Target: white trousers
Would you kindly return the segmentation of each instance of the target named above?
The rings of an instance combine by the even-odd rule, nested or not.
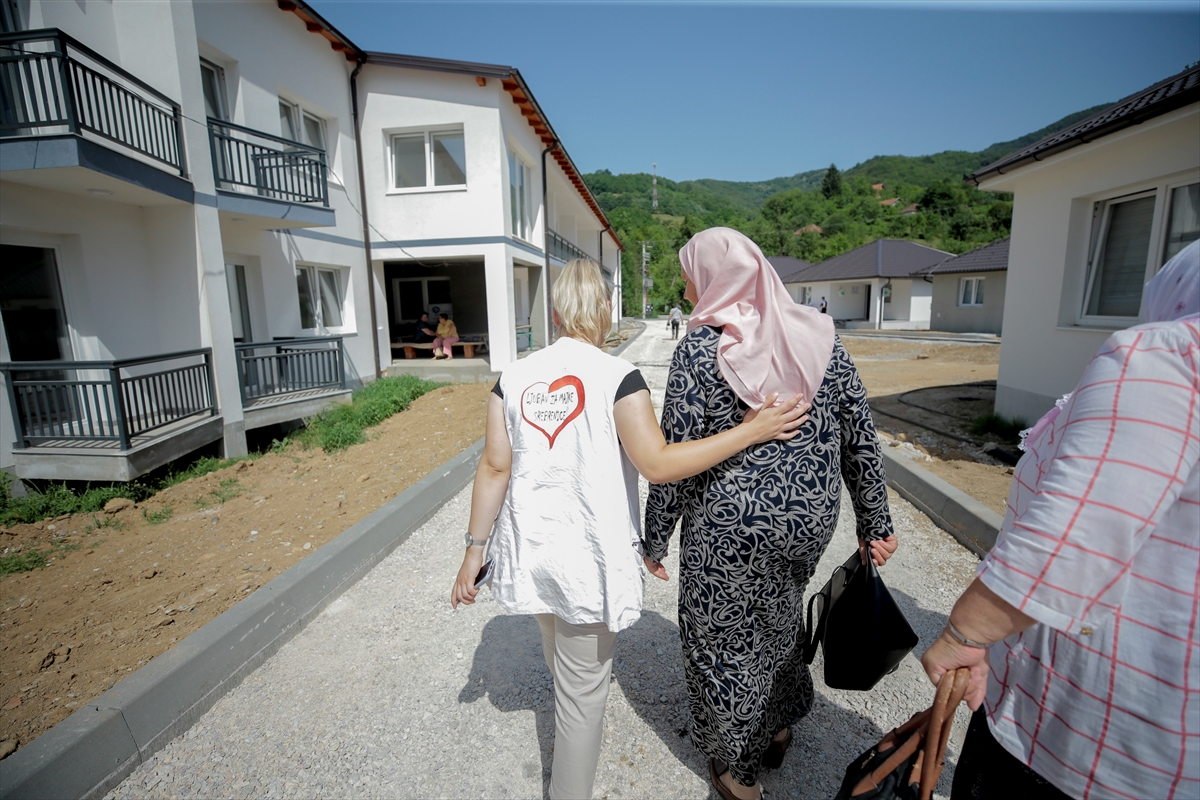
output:
[[[541,631],[544,657],[554,679],[555,693],[555,739],[549,795],[552,800],[591,800],[602,737],[603,721],[609,686],[616,635],[603,624],[574,625],[549,614],[537,614],[536,618]]]

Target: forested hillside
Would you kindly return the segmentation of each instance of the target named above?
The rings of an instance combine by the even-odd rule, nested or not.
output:
[[[618,174],[602,170],[583,176],[626,246],[622,262],[626,313],[637,314],[641,305],[641,243],[647,243],[650,255],[649,274],[654,283],[648,298],[659,311],[682,299],[677,250],[697,231],[718,225],[736,228],[755,240],[767,255],[789,255],[816,263],[881,237],[911,239],[953,253],[961,253],[1008,235],[1012,211],[1011,196],[980,191],[964,180],[964,176],[1104,108],[1107,104],[1076,112],[1044,128],[1010,141],[996,143],[981,151],[947,151],[927,156],[877,156],[841,172],[836,166],[758,182],[736,182],[707,179],[679,182],[658,176],[658,210],[651,210],[652,176],[648,173]]]

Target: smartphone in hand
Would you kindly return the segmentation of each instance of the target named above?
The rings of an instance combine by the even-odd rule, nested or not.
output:
[[[476,576],[473,588],[478,589],[491,580],[494,570],[494,559],[488,559],[482,566]]]

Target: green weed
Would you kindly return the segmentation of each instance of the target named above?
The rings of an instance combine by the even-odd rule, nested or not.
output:
[[[989,413],[974,420],[971,425],[971,432],[978,436],[993,436],[1007,443],[1019,443],[1019,432],[1029,427],[1023,418],[1008,419],[995,413]]]
[[[242,490],[237,478],[227,478],[220,482],[218,489],[196,498],[194,502],[198,508],[202,509],[221,504],[241,494]]]
[[[114,516],[105,516],[94,516],[91,521],[85,527],[85,532],[91,532],[98,529],[107,528],[120,531],[124,528],[124,524]]]
[[[169,505],[165,505],[159,511],[149,512],[143,509],[142,513],[147,522],[153,525],[161,524],[169,519],[173,516],[174,511],[173,507]]]
[[[379,379],[354,393],[350,404],[330,407],[308,422],[307,426],[293,435],[305,448],[318,447],[327,452],[337,452],[367,440],[365,430],[378,424],[392,415],[408,408],[416,398],[445,384],[425,380],[409,375]]]
[[[32,549],[16,553],[11,553],[0,556],[0,576],[27,571],[44,567],[47,563],[46,554],[41,551]]]
[[[0,576],[42,568],[48,565],[53,556],[80,549],[81,544],[73,542],[65,541],[53,544],[45,550],[30,549],[15,553],[11,553],[0,556]]]

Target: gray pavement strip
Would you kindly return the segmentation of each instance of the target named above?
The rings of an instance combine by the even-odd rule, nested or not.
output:
[[[472,480],[484,442],[480,440],[291,568],[6,759],[0,772],[0,799],[97,797],[115,786],[139,764],[191,726],[204,713],[407,538]]]

